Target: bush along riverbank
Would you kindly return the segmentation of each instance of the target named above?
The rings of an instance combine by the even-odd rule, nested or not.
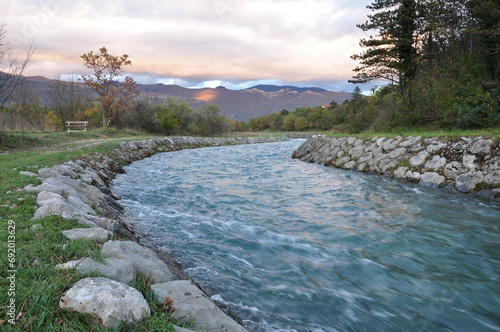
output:
[[[431,187],[444,187],[449,186],[463,193],[474,193],[494,199],[500,199],[500,143],[496,140],[480,137],[472,137],[452,138],[440,137],[423,139],[422,137],[399,137],[394,138],[376,137],[366,140],[352,137],[346,138],[330,138],[320,135],[316,135],[308,140],[293,153],[293,158],[349,170],[355,170],[365,172],[371,172],[398,179],[402,179]]]
[[[216,306],[203,291],[198,288],[182,270],[178,263],[135,232],[134,227],[122,217],[122,207],[116,202],[117,198],[108,187],[116,173],[124,172],[122,166],[160,152],[174,151],[189,148],[285,141],[285,137],[208,138],[176,137],[125,142],[107,154],[89,154],[53,167],[39,169],[37,173],[23,172],[24,175],[38,177],[43,181],[38,186],[29,185],[23,190],[37,192],[36,200],[37,208],[34,214],[35,219],[53,215],[77,221],[85,226],[63,230],[63,235],[71,241],[88,241],[99,244],[101,254],[62,262],[53,269],[69,269],[89,276],[79,280],[60,297],[58,306],[64,310],[92,315],[106,328],[116,328],[123,325],[130,326],[149,317],[151,313],[151,301],[179,322],[187,322],[201,329],[211,331],[246,331],[232,314]],[[184,328],[173,327],[176,331],[188,331]]]

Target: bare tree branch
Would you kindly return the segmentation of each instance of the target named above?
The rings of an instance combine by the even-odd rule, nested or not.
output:
[[[7,30],[5,24],[0,24],[0,107],[2,107],[9,99],[20,82],[23,75],[28,66],[32,63],[35,50],[33,42],[26,51],[26,55],[23,59],[19,59],[16,53],[14,53],[12,45],[7,42],[6,37]]]

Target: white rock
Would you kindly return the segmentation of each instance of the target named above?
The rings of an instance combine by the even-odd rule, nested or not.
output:
[[[464,174],[457,177],[455,181],[455,187],[461,192],[468,193],[474,191],[475,188],[477,184],[483,182],[484,180],[484,176],[482,172],[469,172],[471,173]]]
[[[354,161],[349,161],[349,162],[345,164],[343,168],[346,169],[352,169],[356,167],[356,162]]]
[[[173,316],[179,319],[191,321],[198,327],[214,332],[241,332],[248,331],[227,315],[219,308],[199,289],[191,282],[185,280],[175,281],[160,284],[152,285],[151,288],[155,293],[158,301],[163,302],[167,296],[174,301],[174,311]]]
[[[422,137],[421,136],[415,137],[409,136],[411,137],[407,137],[405,141],[401,142],[399,145],[400,147],[409,148],[418,144],[422,141]]]
[[[447,162],[446,158],[442,157],[439,155],[434,155],[432,158],[425,163],[424,168],[427,171],[439,171],[443,169]]]
[[[440,153],[447,145],[446,143],[441,142],[437,141],[433,141],[426,149],[429,153],[434,154]]]
[[[62,234],[69,239],[73,241],[75,240],[92,241],[103,243],[109,240],[109,236],[113,234],[109,231],[100,227],[96,227],[92,228],[77,228],[63,231]]]
[[[445,181],[445,177],[435,172],[426,172],[420,176],[420,178],[419,183],[424,186],[433,187],[438,187],[444,183]]]
[[[489,173],[484,177],[484,181],[488,184],[500,185],[500,171],[494,171]]]
[[[405,178],[405,176],[407,173],[409,168],[404,166],[397,168],[393,173],[395,177],[400,179]]]
[[[20,171],[19,174],[22,175],[32,177],[38,177],[38,174],[32,172],[26,171]]]
[[[165,262],[159,259],[153,251],[138,244],[130,241],[109,241],[103,244],[101,252],[102,257],[108,258],[110,257],[127,260],[132,262],[138,271],[142,273],[147,277],[151,278],[154,283],[159,283],[171,281],[173,276]]]
[[[66,292],[60,300],[59,304],[61,308],[82,313],[87,313],[100,318],[102,323],[106,327],[114,327],[123,321],[129,324],[134,324],[145,318],[150,316],[150,309],[148,304],[141,293],[135,289],[129,286],[119,282],[105,278],[86,278],[79,281],[70,289]]]
[[[43,191],[37,195],[37,203],[39,206],[34,215],[34,218],[41,218],[50,215],[59,215],[65,218],[70,219],[74,217],[79,212],[66,202],[66,200],[60,195],[55,193]]]
[[[458,176],[465,173],[466,171],[462,164],[456,161],[447,164],[445,167],[443,172],[446,178],[451,180],[455,180],[457,176]]]
[[[382,138],[378,138],[376,141],[377,146],[380,148],[384,147],[383,146],[383,142],[384,143],[386,139],[385,137],[380,137]]]
[[[399,148],[395,149],[388,154],[388,158],[393,159],[398,159],[398,160],[402,157],[406,155],[407,151],[407,149],[405,148]]]
[[[472,154],[478,154],[483,155],[490,154],[491,152],[491,147],[493,143],[494,142],[490,139],[486,140],[482,139],[480,139],[475,142],[474,142],[469,150]]]
[[[410,159],[410,162],[411,166],[415,167],[423,165],[428,159],[431,155],[430,153],[424,150],[424,151],[419,152],[418,154]]]
[[[477,168],[477,164],[475,163],[476,159],[476,156],[474,155],[467,154],[462,157],[463,165],[467,168],[471,170],[475,170]]]
[[[56,265],[56,268],[63,269],[70,269],[75,268],[79,273],[84,274],[95,272],[103,275],[106,277],[122,283],[129,284],[135,281],[137,275],[137,271],[134,264],[131,262],[126,260],[114,258],[105,258],[103,263],[97,262],[90,257],[86,257],[78,260],[66,262],[66,263]]]
[[[41,224],[36,224],[34,225],[30,228],[32,231],[36,231],[44,228],[43,227]]]

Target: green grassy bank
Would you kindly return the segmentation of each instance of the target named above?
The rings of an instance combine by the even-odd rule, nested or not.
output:
[[[41,168],[55,165],[87,153],[105,153],[123,141],[153,138],[152,136],[131,132],[119,132],[110,130],[81,133],[8,133],[9,145],[4,147],[0,155],[0,239],[1,246],[0,259],[2,268],[0,272],[0,330],[6,331],[173,331],[171,315],[156,305],[147,280],[141,276],[132,286],[142,291],[150,304],[152,316],[135,327],[122,325],[111,329],[103,328],[88,315],[69,312],[59,309],[59,298],[77,281],[85,277],[72,270],[56,270],[54,265],[88,256],[99,260],[99,244],[77,241],[70,242],[60,233],[64,230],[83,226],[74,221],[55,216],[35,220],[31,220],[36,204],[36,193],[21,191],[27,184],[40,184],[40,179],[19,174],[20,170],[34,172]]]

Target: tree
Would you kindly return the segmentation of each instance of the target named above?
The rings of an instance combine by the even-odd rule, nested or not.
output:
[[[131,102],[133,98],[137,96],[139,92],[135,82],[131,77],[126,76],[123,83],[116,81],[126,65],[131,65],[131,61],[128,59],[128,55],[125,54],[120,57],[111,55],[105,47],[102,47],[97,54],[90,52],[81,56],[86,67],[93,70],[94,75],[82,75],[83,82],[98,94],[97,100],[101,103],[103,111],[102,115],[103,119],[103,127],[108,127],[119,114],[131,108]]]
[[[12,104],[10,108],[11,117],[17,117],[20,123],[20,130],[26,130],[25,124],[29,124],[28,128],[39,130],[43,130],[47,119],[48,111],[45,107],[40,104],[40,96],[33,88],[33,87],[27,79],[23,77],[17,85],[11,96],[11,100]]]
[[[364,52],[350,57],[362,64],[353,70],[357,73],[350,82],[354,83],[365,83],[374,80],[386,80],[394,84],[399,84],[402,92],[407,82],[412,80],[415,74],[417,57],[417,52],[415,47],[416,11],[415,0],[377,0],[366,8],[379,12],[368,16],[369,20],[365,24],[356,25],[364,31],[378,30],[378,35],[360,41],[360,46],[369,48]]]
[[[32,44],[27,50],[25,58],[19,59],[17,55],[13,51],[12,45],[10,45],[6,39],[7,30],[5,24],[0,24],[0,107],[4,106],[20,83],[24,72],[32,61],[33,56],[35,49]]]
[[[488,79],[496,82],[500,81],[500,0],[468,0],[467,5],[476,24],[470,31],[481,38],[482,49],[481,52],[484,58]]]
[[[52,108],[60,123],[57,123],[61,126],[64,126],[67,120],[74,120],[77,113],[91,107],[91,99],[90,92],[77,84],[75,77],[71,77],[68,83],[59,79],[54,80],[49,86],[45,93],[46,94],[49,106]]]

